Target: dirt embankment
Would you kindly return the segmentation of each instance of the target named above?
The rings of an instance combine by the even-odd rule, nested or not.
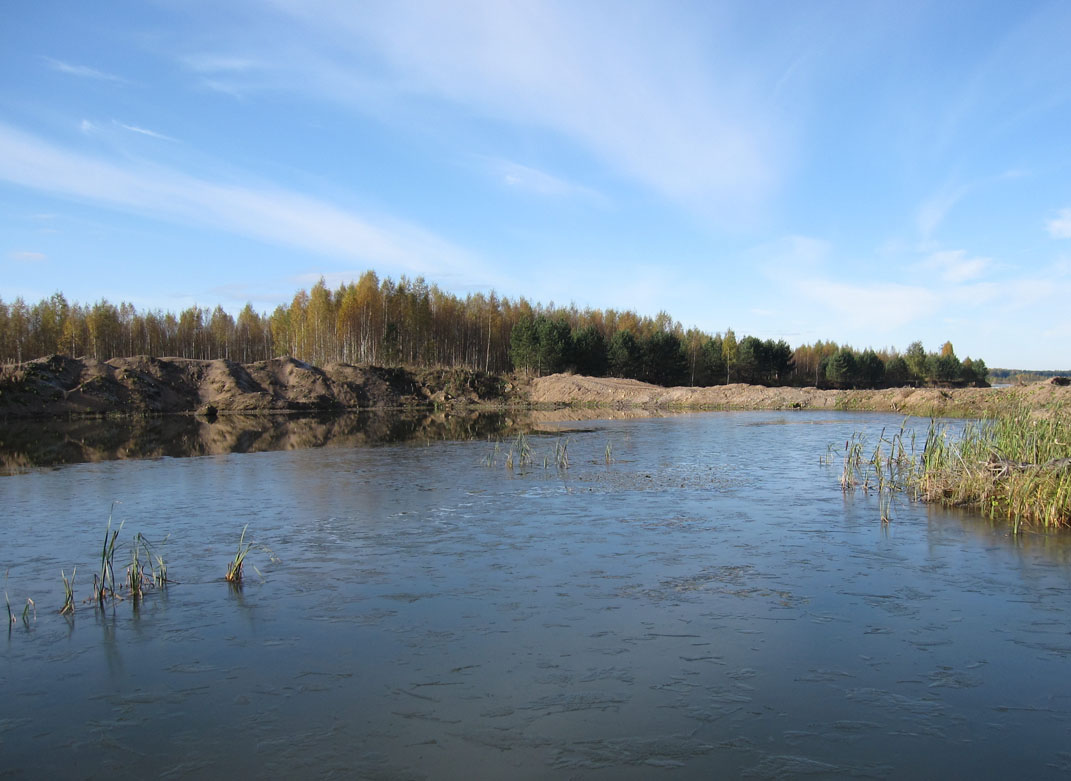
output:
[[[1059,382],[1060,378],[1028,385],[1000,388],[896,388],[876,390],[822,390],[815,388],[769,387],[735,384],[702,388],[690,387],[665,388],[633,380],[610,378],[596,378],[558,374],[532,379],[527,396],[534,405],[584,405],[615,408],[686,409],[823,409],[885,411],[918,416],[953,416],[976,417],[1008,410],[1020,404],[1041,412],[1071,403],[1071,388]]]
[[[416,373],[407,370],[334,364],[321,368],[287,357],[247,364],[223,360],[199,360],[140,356],[99,361],[55,355],[19,365],[0,368],[0,417],[22,418],[110,414],[200,413],[205,414],[234,412],[251,413],[329,411],[416,406],[474,404],[504,401],[510,388],[502,379],[483,373],[463,370],[432,370]]]
[[[242,365],[232,361],[137,357],[99,361],[54,355],[17,366],[0,367],[0,418],[63,417],[106,414],[331,412],[406,407],[445,407],[527,405],[545,409],[564,406],[639,411],[702,409],[825,409],[885,411],[921,416],[981,416],[1007,410],[1021,403],[1040,412],[1071,403],[1071,388],[1058,378],[1030,385],[1002,388],[835,390],[736,384],[703,388],[687,387],[666,388],[632,380],[559,374],[518,382],[480,372],[458,369],[413,370],[334,364],[319,368],[288,357]]]

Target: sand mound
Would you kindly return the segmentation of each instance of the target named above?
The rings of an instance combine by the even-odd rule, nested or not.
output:
[[[1071,402],[1071,387],[1045,382],[1006,388],[896,388],[877,390],[823,390],[815,388],[769,387],[735,384],[702,388],[690,387],[665,388],[629,379],[595,378],[564,374],[558,374],[533,379],[528,390],[531,403],[547,405],[589,405],[619,408],[635,407],[709,409],[842,409],[884,411],[923,416],[979,416],[1005,410],[1019,403],[1042,412]]]

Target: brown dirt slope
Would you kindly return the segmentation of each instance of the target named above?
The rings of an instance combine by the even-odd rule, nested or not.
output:
[[[1066,406],[1071,400],[1071,387],[1055,379],[1026,386],[984,389],[899,388],[868,391],[825,390],[786,387],[776,388],[738,384],[705,388],[682,387],[665,388],[631,380],[559,374],[533,379],[516,387],[500,377],[462,369],[432,369],[414,372],[405,369],[333,364],[319,368],[287,356],[245,365],[223,360],[208,361],[140,356],[99,361],[55,355],[15,366],[0,367],[0,418],[59,417],[108,414],[305,412],[405,407],[526,404],[544,408],[562,406],[644,410],[707,409],[844,409],[886,411],[923,416],[979,416],[999,412],[1021,404],[1042,412]]]
[[[406,370],[334,364],[319,368],[287,356],[245,365],[225,360],[209,361],[141,356],[100,361],[55,355],[18,365],[0,367],[0,416],[9,418],[120,414],[240,412],[245,413],[327,411],[502,401],[506,384],[484,373],[459,370],[426,371],[418,375]]]
[[[1038,411],[1052,410],[1071,403],[1071,388],[1052,381],[1005,388],[897,388],[877,390],[820,390],[815,388],[767,387],[736,384],[703,388],[687,387],[665,388],[633,380],[610,378],[594,378],[562,374],[532,379],[529,390],[530,402],[540,405],[585,405],[618,408],[643,407],[649,408],[726,409],[835,409],[885,411],[921,416],[960,416],[979,417],[1009,409],[1021,403]]]

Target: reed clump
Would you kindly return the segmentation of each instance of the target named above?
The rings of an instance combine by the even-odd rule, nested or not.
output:
[[[64,587],[64,602],[59,612],[62,615],[71,615],[75,612],[74,589],[74,583],[77,570],[77,566],[72,570],[72,574],[69,579],[63,570],[61,570],[61,577]]]
[[[920,466],[916,488],[923,499],[951,505],[977,508],[991,517],[1010,520],[1017,531],[1023,524],[1050,527],[1071,527],[1071,410],[1062,408],[1045,417],[1038,417],[1023,406],[1010,413],[993,419],[968,424],[960,436],[952,437],[945,431],[929,435]]]
[[[507,470],[512,471],[533,465],[535,461],[535,452],[526,434],[520,432],[505,453],[503,462]],[[560,437],[555,441],[553,451],[544,454],[542,463],[544,470],[553,466],[560,470],[566,470],[570,467],[569,438]],[[491,452],[481,460],[482,465],[495,468],[504,449],[502,443],[496,441]],[[612,445],[608,443],[604,455],[607,464],[613,463]]]
[[[920,453],[914,434],[902,429],[889,437],[884,430],[872,452],[858,433],[845,443],[841,483],[843,490],[877,491],[882,499],[882,521],[889,520],[892,492],[905,492],[913,499],[977,510],[994,519],[1010,521],[1017,532],[1025,525],[1048,527],[1071,527],[1071,410],[1061,408],[1042,418],[1023,406],[996,417],[968,423],[956,434],[946,425],[932,420]]]
[[[523,432],[518,434],[513,446],[510,449],[506,457],[506,468],[513,471],[515,465],[519,467],[523,467],[532,464],[532,450],[526,435]]]
[[[245,543],[245,535],[248,527],[248,523],[243,529],[240,538],[236,555],[229,563],[225,577],[226,581],[232,583],[241,583],[243,578],[243,572],[245,559],[252,548],[252,543]]]
[[[120,522],[119,528],[113,530],[111,527],[114,508],[114,502],[112,509],[109,513],[101,555],[99,572],[94,575],[93,597],[101,607],[108,598],[116,596],[114,572],[114,559],[116,551],[116,544],[124,522]]]
[[[166,563],[162,554],[155,551],[154,547],[140,531],[133,539],[130,550],[130,562],[127,566],[125,575],[117,589],[115,579],[115,558],[119,548],[119,536],[126,521],[121,521],[117,529],[112,529],[114,503],[109,514],[100,559],[99,571],[94,574],[93,594],[90,600],[103,607],[108,600],[123,599],[125,595],[137,601],[151,588],[164,588],[169,582]],[[60,612],[68,615],[74,612],[73,597],[73,587],[74,573],[69,581],[61,570],[65,593],[64,604]]]
[[[246,540],[247,524],[243,527],[235,556],[228,564],[225,580],[233,585],[241,586],[244,576],[244,565],[249,554],[252,550],[257,549],[267,554],[270,561],[278,561],[278,559],[269,547]],[[256,565],[251,565],[258,576],[263,577]]]
[[[166,562],[162,554],[155,551],[154,547],[143,534],[139,533],[134,538],[131,548],[131,560],[126,572],[125,586],[128,594],[135,599],[141,598],[151,588],[162,589],[170,582],[167,576],[167,567]]]
[[[554,460],[556,465],[559,470],[567,470],[570,465],[569,450],[569,439],[565,438],[560,438],[555,442]]]

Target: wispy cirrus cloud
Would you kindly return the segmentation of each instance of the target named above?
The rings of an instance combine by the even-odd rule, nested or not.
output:
[[[602,203],[606,198],[594,189],[560,178],[545,171],[508,160],[478,156],[477,160],[497,182],[508,188],[541,196],[555,198],[581,198]]]
[[[270,185],[254,186],[210,181],[160,166],[120,164],[60,148],[0,123],[0,180],[80,201],[184,224],[209,227],[267,242],[412,273],[473,270],[478,262],[467,252],[431,232],[406,221],[384,216],[366,217],[312,197]]]
[[[947,182],[938,188],[920,204],[916,213],[916,227],[924,244],[929,242],[951,212],[965,199],[977,191],[983,191],[1001,183],[1015,182],[1031,175],[1029,170],[1021,168],[1011,168],[995,175],[983,176],[965,183],[954,180]]]
[[[964,249],[944,250],[931,253],[919,266],[923,270],[937,272],[942,281],[954,284],[960,284],[976,279],[984,274],[993,267],[993,259],[982,257],[970,257]]]
[[[115,125],[130,132],[160,140],[172,142],[179,142],[176,138],[148,129],[139,126],[128,124],[113,120]]]
[[[119,83],[127,83],[126,79],[88,66],[70,63],[47,56],[42,58],[51,69],[64,74],[82,78]]]
[[[1066,208],[1059,211],[1056,216],[1049,220],[1046,226],[1049,233],[1053,238],[1071,239],[1071,208]]]
[[[111,127],[117,128],[140,135],[160,140],[171,142],[178,143],[178,139],[156,131],[139,126],[122,122],[114,119],[110,123]],[[108,125],[103,125],[85,118],[80,121],[78,128],[81,132],[88,135],[95,134],[107,129]]]
[[[292,88],[298,89],[300,78],[290,82],[285,78],[286,60],[280,62],[279,58],[262,59],[257,57],[202,51],[179,56],[179,64],[195,75],[201,87],[240,98],[247,93],[270,88],[278,89],[281,82]],[[316,89],[316,81],[305,86]]]
[[[261,61],[253,58],[231,55],[224,55],[208,52],[200,52],[185,55],[180,59],[186,67],[196,72],[208,74],[246,72],[264,68],[265,64]]]
[[[976,257],[963,250],[940,250],[921,257],[907,248],[899,258],[845,258],[831,243],[811,237],[792,236],[755,248],[748,257],[785,299],[793,301],[792,311],[811,312],[823,326],[817,330],[812,323],[801,326],[807,338],[831,338],[858,346],[867,344],[900,346],[921,337],[926,344],[938,344],[954,335],[967,354],[989,358],[995,341],[1010,332],[1022,334],[1021,342],[1030,342],[1025,335],[1041,333],[1052,327],[1050,312],[1058,309],[1071,293],[1071,263],[1058,261],[1038,269],[1018,269],[986,257]],[[1016,318],[994,320],[989,312],[998,301],[1002,311],[1015,312]],[[868,273],[879,266],[885,271],[879,276]]]
[[[943,187],[931,195],[919,206],[916,216],[916,223],[918,231],[924,242],[928,241],[953,209],[973,188],[969,185],[951,185]]]
[[[380,102],[461,109],[467,116],[550,134],[593,157],[617,175],[705,213],[737,215],[765,199],[778,186],[783,150],[779,140],[782,129],[762,90],[752,90],[755,72],[726,50],[738,45],[728,29],[712,47],[685,13],[655,13],[653,8],[626,14],[606,14],[583,5],[549,2],[473,0],[451,4],[421,0],[358,6],[342,2],[277,0],[272,27],[261,13],[261,33],[237,32],[214,53],[185,56],[186,67],[221,88],[241,95],[254,88],[314,90],[327,100],[369,112]],[[283,46],[287,57],[269,56]],[[723,29],[712,23],[703,34]]]
[[[10,251],[7,256],[11,260],[22,262],[35,263],[47,260],[47,255],[43,253],[34,251]]]

